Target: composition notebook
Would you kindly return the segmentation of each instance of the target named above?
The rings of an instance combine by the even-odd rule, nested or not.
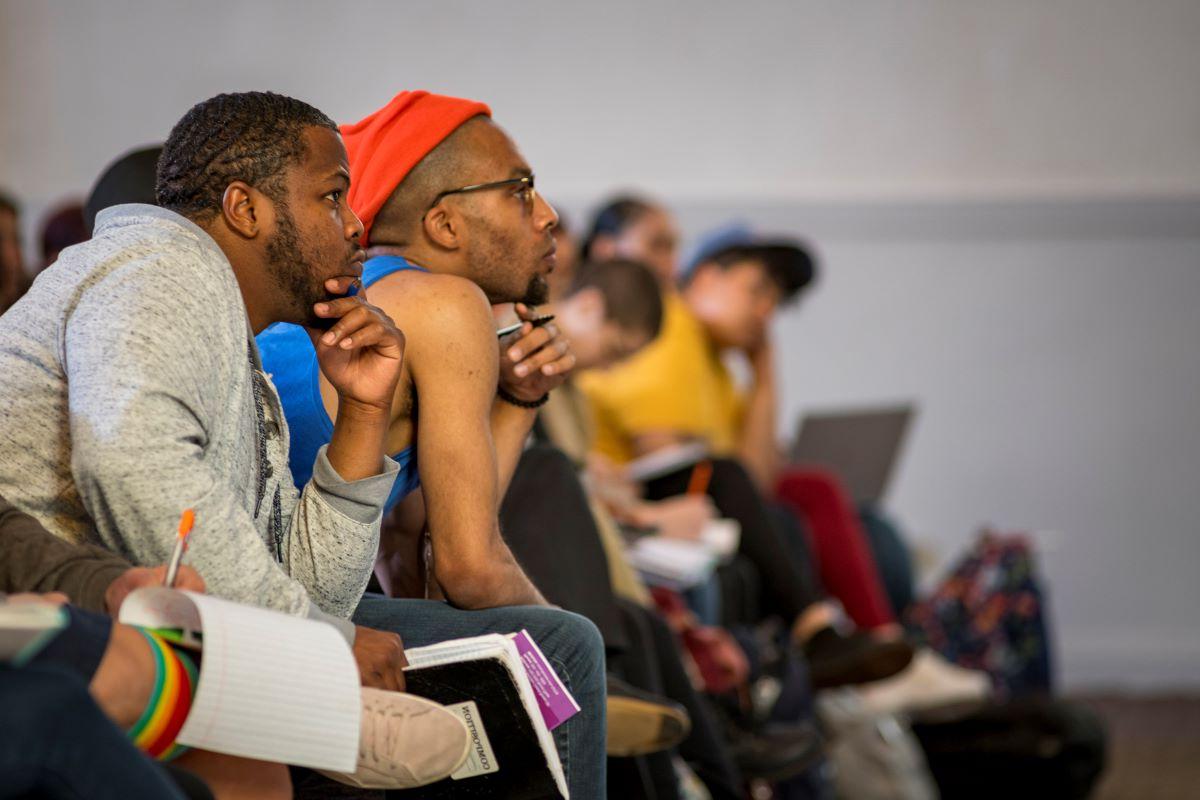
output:
[[[504,798],[511,800],[570,799],[565,779],[550,729],[580,710],[526,632],[508,636],[491,634],[405,650],[409,665],[405,672],[407,691],[442,704],[462,717],[473,739],[467,762],[450,778],[421,788],[386,792],[389,798]]]

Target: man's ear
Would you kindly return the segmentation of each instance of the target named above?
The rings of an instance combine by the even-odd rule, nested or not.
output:
[[[262,230],[264,224],[273,218],[273,210],[267,197],[257,190],[242,181],[233,181],[227,187],[222,197],[222,215],[227,226],[233,231],[244,238],[252,239],[258,236]]]
[[[446,207],[439,203],[427,212],[422,221],[422,225],[426,235],[436,246],[449,250],[455,250],[462,246],[462,239],[464,231],[462,218],[450,212]]]

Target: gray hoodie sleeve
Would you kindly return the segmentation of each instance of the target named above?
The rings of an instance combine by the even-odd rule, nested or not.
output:
[[[292,513],[290,531],[283,541],[282,558],[287,571],[307,587],[313,600],[325,611],[335,616],[349,618],[366,588],[378,549],[382,510],[400,466],[393,460],[385,457],[384,471],[378,475],[353,482],[344,481],[329,462],[326,454],[327,446],[323,446],[318,452],[311,480],[304,488]]]
[[[169,558],[181,509],[192,507],[197,514],[186,560],[203,575],[211,594],[299,615],[321,616],[310,609],[314,600],[326,613],[345,618],[352,612],[369,577],[378,542],[380,510],[353,513],[337,499],[338,488],[309,485],[299,499],[286,477],[282,482],[290,494],[284,513],[283,565],[276,561],[236,491],[254,476],[218,473],[206,457],[206,446],[217,421],[246,410],[231,403],[228,388],[244,371],[248,378],[246,334],[240,296],[231,310],[229,287],[216,284],[194,260],[204,255],[158,251],[135,257],[84,291],[60,333],[68,375],[72,473],[83,503],[105,544],[139,565],[163,564]],[[388,493],[375,486],[379,510]]]

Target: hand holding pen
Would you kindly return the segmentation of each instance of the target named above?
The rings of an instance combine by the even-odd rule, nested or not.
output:
[[[115,617],[126,597],[132,592],[140,588],[166,585],[165,577],[170,565],[161,565],[156,567],[131,567],[121,574],[106,587],[104,598],[104,607],[108,614]],[[201,593],[206,592],[206,584],[198,572],[188,565],[178,564],[173,580],[173,588]]]
[[[520,326],[506,338],[501,338],[499,396],[516,404],[534,407],[544,401],[549,392],[561,384],[575,364],[575,356],[562,332],[553,321],[553,316],[538,316],[535,310],[519,302],[513,307],[521,319]]]
[[[547,324],[555,319],[555,314],[544,315],[538,316],[530,320],[522,320],[503,327],[497,330],[497,335],[499,339],[504,339],[510,335],[522,330],[528,322],[530,328],[526,333],[532,332],[533,329]]]

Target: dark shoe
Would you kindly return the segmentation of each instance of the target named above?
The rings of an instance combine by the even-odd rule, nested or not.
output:
[[[742,731],[730,734],[730,749],[736,763],[746,778],[764,780],[772,783],[786,780],[802,773],[817,764],[823,752],[823,740],[816,727],[808,721],[793,723],[768,723],[755,732]]]
[[[639,690],[610,674],[608,678],[607,719],[607,755],[619,757],[638,756],[665,750],[681,743],[691,732],[691,718],[683,707],[663,697]]]
[[[867,683],[891,677],[907,667],[915,654],[913,648],[902,639],[882,641],[860,632],[844,635],[828,627],[819,631],[803,645],[802,652],[808,663],[813,689],[820,689]]]

